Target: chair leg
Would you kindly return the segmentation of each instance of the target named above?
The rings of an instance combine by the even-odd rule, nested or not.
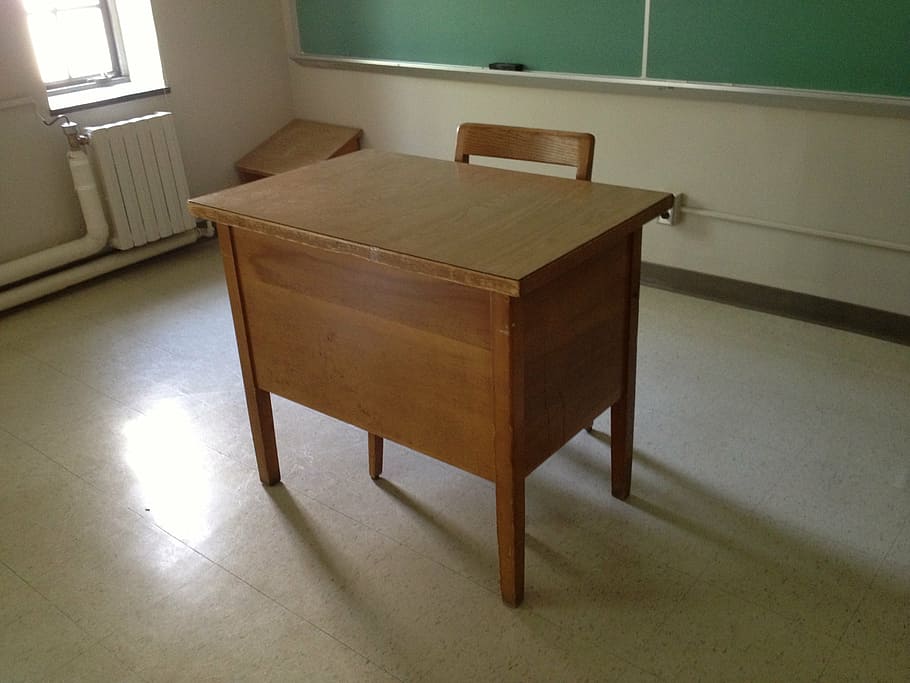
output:
[[[372,433],[368,433],[369,463],[369,469],[370,477],[375,480],[380,478],[383,462],[383,438]]]

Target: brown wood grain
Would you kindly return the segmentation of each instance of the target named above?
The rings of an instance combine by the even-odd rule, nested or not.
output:
[[[248,231],[237,232],[237,249],[245,256],[236,265],[243,287],[246,321],[258,386],[489,479],[493,479],[493,437],[489,337],[477,335],[489,326],[488,293],[350,258],[344,275],[338,276],[336,255],[327,256],[305,245],[282,243]]]
[[[621,240],[523,299],[524,323],[524,406],[526,429],[521,449],[525,474],[529,473],[617,400],[623,391],[625,340],[627,329],[627,284],[630,270],[626,240]]]
[[[271,403],[269,393],[261,389],[257,380],[245,313],[245,304],[237,273],[237,256],[234,243],[235,230],[228,225],[217,225],[217,232],[225,269],[226,281],[231,307],[240,360],[249,418],[260,480],[269,486],[280,482],[280,471]]]
[[[267,177],[309,164],[338,156],[358,150],[362,133],[360,129],[318,122],[294,119],[236,162],[235,166],[244,181]]]
[[[380,478],[383,465],[383,439],[375,434],[368,433],[368,447],[369,469],[370,477],[375,480]]]
[[[242,242],[246,266],[256,278],[280,288],[306,295],[318,291],[319,298],[327,303],[356,310],[364,314],[381,315],[389,322],[418,329],[426,329],[470,344],[489,348],[489,318],[487,314],[487,299],[471,288],[414,274],[373,263],[356,263],[354,268],[350,258],[344,255],[291,244],[283,244],[249,231],[240,231],[236,239]],[[422,299],[414,296],[414,282],[421,282],[431,288]],[[382,311],[377,311],[377,300],[388,304]]]
[[[493,340],[493,382],[492,386],[495,427],[495,474],[496,522],[499,557],[501,594],[503,601],[512,606],[517,606],[523,601],[524,587],[525,510],[525,477],[521,446],[524,439],[525,418],[524,409],[523,319],[522,300],[498,294],[490,294],[490,311]]]
[[[598,248],[597,240],[611,230],[634,230],[672,205],[671,194],[537,175],[376,151],[364,150],[190,201],[191,212],[198,217],[239,225],[294,241],[427,275],[515,296],[528,292]]]
[[[457,128],[455,162],[468,163],[471,156],[478,156],[519,160],[574,167],[576,171],[576,179],[590,181],[592,176],[595,137],[588,133],[476,123],[463,123]]]
[[[524,585],[525,477],[605,408],[611,407],[613,496],[630,495],[642,224],[671,204],[671,195],[382,153],[358,153],[193,201],[190,209],[198,216],[223,220],[218,228],[260,478],[270,484],[280,479],[270,399],[272,392],[368,430],[370,476],[381,476],[384,437],[495,482],[501,597],[512,606],[522,602]]]
[[[640,287],[641,253],[642,235],[640,230],[628,236],[623,247],[626,252],[629,265],[629,270],[623,298],[625,305],[624,315],[626,332],[623,337],[623,343],[620,355],[622,366],[622,392],[611,408],[611,479],[612,495],[623,500],[630,496],[633,447],[636,383],[637,343]]]

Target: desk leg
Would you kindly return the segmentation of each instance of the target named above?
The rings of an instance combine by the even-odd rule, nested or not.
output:
[[[260,480],[263,484],[274,485],[280,481],[280,473],[270,394],[267,392],[251,386],[246,386],[245,390],[252,436],[253,440]]]
[[[496,507],[501,596],[504,602],[512,606],[519,606],[523,599],[524,583],[525,510],[525,489],[523,477],[500,477],[497,471],[496,492]]]
[[[501,594],[503,601],[512,606],[517,606],[522,602],[524,589],[525,506],[525,475],[520,448],[522,441],[524,416],[523,391],[523,360],[522,355],[520,301],[501,294],[491,294],[491,313],[495,439],[495,480],[496,512]]]
[[[375,480],[380,478],[383,465],[383,438],[369,431],[368,436],[369,468],[369,473],[371,478]]]
[[[242,293],[238,277],[236,264],[237,256],[234,248],[232,230],[230,226],[218,224],[217,230],[223,261],[227,286],[240,359],[245,394],[260,479],[265,484],[272,485],[280,482],[280,473],[270,394],[256,385],[244,311]]]
[[[622,396],[611,408],[611,466],[612,494],[619,499],[626,499],[630,494],[633,453],[637,344],[640,286],[642,229],[640,228],[628,237],[629,278],[628,285],[628,307],[626,311],[627,333],[623,358]]]

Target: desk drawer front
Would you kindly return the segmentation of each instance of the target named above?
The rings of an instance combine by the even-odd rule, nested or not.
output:
[[[405,272],[349,255],[331,253],[233,228],[238,276],[258,386],[487,478],[493,478],[489,293]]]

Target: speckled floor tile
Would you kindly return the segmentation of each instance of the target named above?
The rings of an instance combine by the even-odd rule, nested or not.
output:
[[[232,324],[217,246],[212,240],[0,316],[0,681],[330,680],[349,681],[897,681],[909,678],[910,550],[910,348],[643,287],[639,339],[638,403],[632,495],[625,503],[610,497],[610,413],[598,417],[595,434],[580,433],[527,479],[526,600],[520,609],[506,608],[499,598],[494,496],[491,484],[389,442],[381,481],[369,480],[365,432],[273,396],[283,484],[269,489],[258,482]]]
[[[47,675],[43,680],[49,683],[94,683],[105,682],[128,683],[142,683],[143,679],[121,662],[110,652],[98,643],[91,647],[61,667]]]
[[[19,579],[10,579],[8,569],[0,563],[0,600],[4,604],[0,609],[0,675],[4,681],[46,681],[51,674],[89,649],[95,640],[53,605]]]
[[[711,587],[696,585],[679,604],[678,608],[661,626],[659,632],[634,656],[643,666],[668,681],[723,681],[758,680],[817,681],[838,643],[837,639],[811,632],[792,622]]]
[[[152,604],[102,641],[103,646],[147,681],[244,680],[350,680],[383,681],[394,680],[347,646],[279,606],[266,596],[220,568],[213,567],[176,592]]]

